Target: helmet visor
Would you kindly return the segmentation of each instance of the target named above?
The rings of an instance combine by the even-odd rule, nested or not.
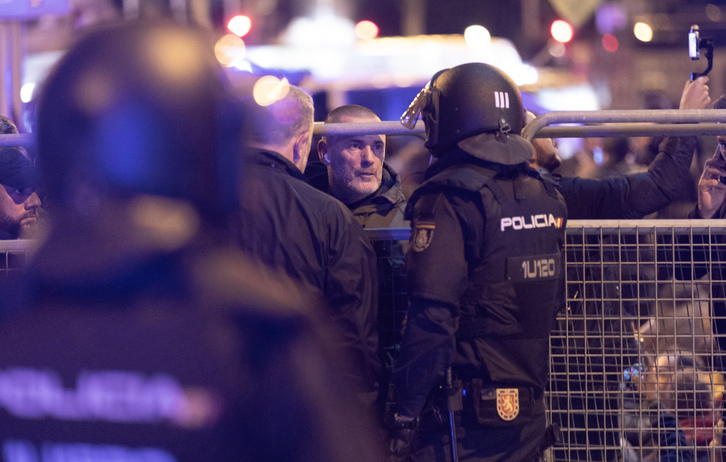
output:
[[[402,125],[411,130],[415,127],[417,121],[420,117],[422,109],[424,108],[429,98],[431,90],[431,80],[426,85],[417,95],[410,104],[407,110],[403,114],[400,119]]]

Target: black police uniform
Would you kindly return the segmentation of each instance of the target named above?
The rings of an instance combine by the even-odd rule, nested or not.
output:
[[[355,415],[343,414],[340,409],[350,410],[350,401],[340,397],[341,384],[313,313],[307,308],[316,304],[285,277],[267,278],[259,264],[252,264],[232,250],[200,251],[195,244],[172,254],[145,251],[128,241],[109,246],[111,236],[80,232],[51,237],[47,247],[40,250],[25,279],[5,288],[0,305],[0,460],[7,462],[34,461],[135,461],[156,462],[269,460],[273,461],[380,460],[369,429]]]
[[[441,461],[450,459],[449,425],[439,388],[448,367],[452,367],[454,379],[461,381],[464,394],[463,411],[457,416],[459,460],[491,461],[533,460],[546,430],[543,397],[549,366],[549,335],[563,296],[562,252],[567,211],[561,196],[550,183],[545,183],[535,171],[522,164],[507,166],[477,159],[457,149],[447,153],[427,171],[428,180],[410,198],[406,216],[412,220],[412,234],[407,259],[410,305],[407,325],[394,379],[397,391],[397,412],[403,416],[420,416],[420,427],[412,448],[413,460]]]

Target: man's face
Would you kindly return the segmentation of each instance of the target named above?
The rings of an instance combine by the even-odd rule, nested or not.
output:
[[[320,143],[319,148],[321,160],[329,166],[330,193],[343,202],[349,204],[357,201],[375,192],[381,186],[383,164],[385,157],[385,135],[353,135],[329,137]],[[377,119],[342,116],[340,122],[344,123],[367,122],[377,121]]]
[[[8,186],[0,185],[0,238],[5,239],[28,238],[36,236],[36,232],[38,225],[38,210],[41,206],[41,202],[33,187],[18,189]]]
[[[552,139],[548,138],[536,138],[531,141],[535,148],[534,161],[540,167],[545,169],[549,172],[551,172],[561,165],[561,160],[558,151],[556,142]]]

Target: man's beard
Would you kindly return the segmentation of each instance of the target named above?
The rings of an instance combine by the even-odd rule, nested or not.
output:
[[[37,215],[29,213],[25,213],[17,219],[14,219],[6,214],[0,212],[0,238],[7,239],[30,238],[38,237],[39,229],[37,223],[37,219],[26,225],[21,225],[21,223],[25,218],[37,217]]]

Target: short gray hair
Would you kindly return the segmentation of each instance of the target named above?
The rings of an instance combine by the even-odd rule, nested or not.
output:
[[[338,107],[331,111],[326,118],[325,123],[339,123],[343,116],[359,118],[368,118],[380,120],[376,113],[369,109],[363,106],[351,104]]]
[[[271,146],[284,146],[294,137],[303,131],[308,131],[312,133],[314,113],[313,99],[310,95],[298,87],[289,84],[287,95],[267,106],[261,106],[252,100],[247,102],[245,129],[245,144],[259,144]]]

